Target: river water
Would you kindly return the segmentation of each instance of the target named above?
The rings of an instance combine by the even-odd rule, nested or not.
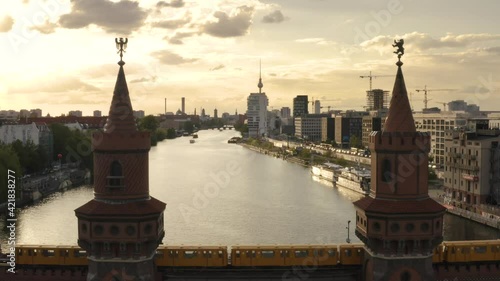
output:
[[[301,244],[345,243],[348,234],[347,221],[355,222],[355,212],[352,202],[360,197],[356,193],[334,188],[330,184],[312,177],[308,168],[255,152],[238,145],[226,143],[228,139],[240,133],[233,131],[206,130],[198,132],[199,138],[191,145],[187,136],[158,143],[149,153],[150,195],[168,204],[165,211],[165,233],[164,244],[173,245]],[[71,190],[54,194],[35,204],[17,210],[16,242],[24,244],[77,244],[77,221],[73,210],[93,198],[92,186],[83,186]],[[444,240],[500,239],[500,231],[451,215],[446,214],[444,222]],[[6,250],[9,233],[5,216],[0,216],[0,240],[3,250]],[[351,222],[348,237],[354,242],[360,242],[354,234],[354,226]]]

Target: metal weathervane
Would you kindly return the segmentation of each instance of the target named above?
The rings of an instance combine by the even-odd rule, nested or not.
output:
[[[394,50],[395,55],[396,53],[398,57],[398,62],[401,62],[401,58],[404,54],[404,49],[403,44],[404,46],[404,40],[402,39],[398,40],[394,40],[394,44],[391,45],[396,48],[397,48],[395,52]]]
[[[117,53],[121,54],[120,55],[120,62],[123,62],[122,58],[126,48],[127,48],[128,38],[115,38],[116,47],[118,51]]]

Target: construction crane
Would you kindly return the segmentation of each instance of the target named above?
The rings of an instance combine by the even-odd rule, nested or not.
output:
[[[362,78],[369,78],[370,88],[370,92],[372,89],[372,78],[383,77],[391,77],[391,75],[372,75],[372,74],[371,70],[369,75],[363,75],[359,77]]]
[[[447,102],[443,102],[437,101],[435,102],[439,103],[443,105],[443,111],[446,111]]]
[[[328,109],[328,113],[329,112],[332,106],[320,106],[321,109],[326,108]]]
[[[315,107],[314,109],[315,103],[317,101],[323,102],[332,101],[339,101],[335,99],[327,100],[318,100],[320,99],[315,100],[313,96],[312,101],[310,101],[310,102],[312,106],[312,112],[314,112]],[[320,108],[324,108],[324,107],[320,105]]]
[[[433,91],[454,91],[457,89],[427,89],[425,84],[424,89],[418,89],[415,91],[419,92],[423,91],[424,93],[424,109],[427,109],[428,101],[430,101],[431,100],[427,98],[427,93]]]

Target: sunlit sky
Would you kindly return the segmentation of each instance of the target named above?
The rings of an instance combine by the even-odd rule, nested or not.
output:
[[[190,113],[203,107],[211,115],[215,107],[220,112],[245,113],[248,93],[258,92],[259,60],[262,60],[262,77],[271,110],[292,105],[292,99],[297,95],[306,94],[335,109],[363,109],[370,79],[361,79],[359,75],[392,75],[373,79],[373,87],[392,91],[397,59],[391,44],[396,37],[405,39],[404,72],[408,91],[413,93],[411,103],[417,111],[423,107],[423,93],[414,91],[421,88],[455,90],[429,92],[429,106],[442,107],[442,103],[457,99],[480,105],[482,110],[500,110],[500,0],[475,1],[457,0],[363,0],[347,1],[325,0],[181,0],[152,1],[109,0],[13,0],[0,2],[0,110],[40,108],[53,116],[73,110],[81,110],[88,116],[96,109],[107,115],[118,68],[114,37],[129,37],[129,43],[124,57],[126,75],[134,109],[153,114],[163,113],[165,97],[169,111],[180,109],[181,97],[186,97],[186,111]]]

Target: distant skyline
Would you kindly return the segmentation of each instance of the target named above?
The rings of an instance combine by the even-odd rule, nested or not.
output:
[[[427,85],[428,89],[457,89],[453,91],[429,92],[429,107],[442,107],[442,103],[460,99],[477,104],[484,110],[498,110],[500,103],[500,16],[500,2],[492,0],[477,2],[461,0],[450,1],[376,0],[341,1],[317,0],[212,0],[208,1],[178,0],[155,1],[81,0],[21,0],[0,2],[0,63],[0,110],[42,108],[44,116],[49,113],[53,116],[79,109],[89,116],[95,109],[107,114],[117,74],[119,57],[114,46],[114,37],[129,37],[129,44],[124,57],[125,71],[134,109],[156,114],[164,112],[164,98],[168,99],[168,111],[175,112],[181,108],[181,97],[186,97],[186,113],[200,112],[202,107],[211,115],[215,107],[220,112],[245,112],[248,94],[258,92],[259,60],[262,60],[263,91],[269,98],[269,110],[286,106],[291,108],[294,96],[306,94],[309,98],[324,100],[321,105],[343,110],[350,109],[363,110],[370,79],[360,79],[359,75],[392,75],[373,79],[373,87],[392,91],[397,59],[391,46],[393,39],[405,38],[405,54],[402,59],[407,88],[412,94],[412,104],[415,110],[423,108],[423,93],[414,91]]]

